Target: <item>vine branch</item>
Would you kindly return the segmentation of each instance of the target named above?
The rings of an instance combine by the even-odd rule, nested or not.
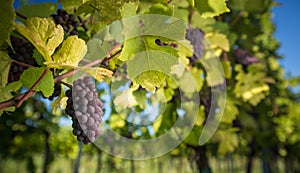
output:
[[[17,16],[25,20],[27,20],[27,17],[20,13],[16,11],[15,10],[16,16]]]
[[[33,66],[19,61],[12,59],[12,62],[19,65],[26,67],[33,67]]]
[[[32,86],[21,98],[16,105],[16,107],[20,107],[23,103],[25,101],[30,97],[31,97],[31,94],[33,90],[41,81],[45,76],[49,70],[50,69],[46,68],[41,75],[37,80]]]
[[[49,70],[50,69],[46,68],[42,75],[39,78],[30,89],[26,92],[15,97],[11,99],[0,103],[0,110],[13,106],[20,107],[24,101],[25,101],[36,94],[36,91],[33,90],[36,86],[39,83]],[[87,64],[82,67],[91,67],[100,63],[105,60],[107,62],[118,54],[121,50],[118,51],[112,55],[111,54],[117,50],[121,48],[122,44],[118,44],[112,48],[107,54],[104,59],[98,59]],[[59,82],[65,78],[69,77],[69,76],[73,75],[79,71],[78,69],[74,69],[61,75],[54,78],[54,83],[55,83]]]
[[[238,15],[229,25],[231,27],[235,25],[241,18],[244,14],[244,12],[245,11],[241,10]]]

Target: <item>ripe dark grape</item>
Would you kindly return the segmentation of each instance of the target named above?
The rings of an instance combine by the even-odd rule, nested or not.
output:
[[[190,57],[190,61],[192,64],[197,61],[203,56],[205,47],[204,46],[203,40],[204,38],[204,33],[201,29],[197,28],[191,28],[186,30],[186,39],[190,41],[190,42],[193,46],[193,50],[194,52],[192,57]]]
[[[102,120],[102,116],[103,114],[102,109],[103,103],[99,99],[96,90],[95,86],[92,82],[91,77],[86,77],[83,79],[79,79],[74,81],[72,90],[65,91],[68,98],[67,102],[66,113],[72,117],[73,135],[77,136],[77,140],[86,144],[91,143],[89,142],[94,142],[96,138],[101,134],[99,126]]]
[[[53,100],[54,97],[58,97],[61,93],[61,84],[57,83],[54,85],[54,90],[53,94],[49,97],[48,98],[49,100]]]
[[[54,19],[55,23],[61,25],[63,27],[64,31],[70,35],[78,35],[78,32],[77,27],[81,26],[80,25],[80,24],[76,19],[76,18],[73,14],[69,14],[65,11],[66,10],[58,9],[56,13],[57,14],[53,14],[50,16]]]
[[[243,65],[244,66],[248,66],[252,64],[260,62],[259,61],[259,59],[249,54],[248,51],[244,50],[240,48],[239,48],[234,51],[233,56],[236,62],[237,62]]]
[[[10,48],[8,48],[8,55],[13,59],[19,62],[29,65],[33,66],[37,66],[37,64],[34,58],[32,58],[33,51],[34,47],[30,42],[24,39],[11,36],[11,41],[13,49],[13,50]],[[28,67],[23,65],[19,65],[19,64],[13,62],[11,65],[10,71],[9,73],[8,82],[13,82],[19,80],[21,75]]]

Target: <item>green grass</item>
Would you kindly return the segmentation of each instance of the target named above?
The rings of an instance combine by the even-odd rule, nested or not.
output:
[[[180,158],[172,158],[168,156],[158,158],[149,160],[141,161],[134,161],[134,167],[135,173],[141,173],[139,172],[148,173],[195,173],[198,171],[193,171],[190,166],[186,158],[178,159]],[[244,173],[246,166],[246,158],[234,158],[231,162],[231,160],[227,158],[220,159],[210,158],[210,163],[213,173]],[[102,173],[131,173],[131,161],[114,158],[108,155],[103,154],[102,163]],[[58,157],[51,163],[49,173],[72,173],[74,170],[74,166],[75,160],[73,160],[61,157]],[[0,173],[26,173],[26,160],[18,161],[10,159],[2,161],[0,167]],[[97,156],[90,157],[87,155],[83,155],[82,159],[81,157],[80,173],[95,173],[97,165]],[[36,173],[42,173],[43,160],[42,156],[35,156],[34,161],[36,168]],[[253,173],[262,173],[261,167],[262,168],[260,160],[255,159],[253,163]],[[278,173],[283,172],[283,166],[282,162],[279,162],[279,168]],[[113,162],[115,166],[115,169],[111,168],[111,162]]]

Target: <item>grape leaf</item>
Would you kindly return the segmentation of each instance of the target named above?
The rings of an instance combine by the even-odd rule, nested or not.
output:
[[[90,0],[80,6],[76,12],[76,14],[93,14],[96,12],[97,16],[98,14],[101,21],[105,21],[106,23],[110,23],[113,21],[115,21],[121,18],[121,15],[120,10],[125,3],[127,2],[131,2],[133,0],[108,0],[104,1],[94,0]],[[137,0],[134,0],[134,2],[137,2]]]
[[[20,79],[26,88],[31,88],[34,83],[38,80],[44,71],[46,69],[43,67],[39,68],[35,67],[37,68],[30,68],[24,71],[21,76]],[[52,73],[48,71],[42,80],[38,83],[34,89],[36,91],[41,91],[45,97],[47,97],[51,96],[54,90],[54,82],[53,75]]]
[[[147,92],[144,90],[135,90],[137,91],[133,91],[133,95],[137,103],[141,109],[145,109],[147,105],[147,95],[146,97]]]
[[[45,61],[43,57],[37,49],[34,49],[33,51],[33,55],[32,56],[36,61],[39,66],[44,66],[44,61]]]
[[[195,0],[195,7],[199,12],[203,18],[214,17],[226,12],[227,12],[231,11],[227,8],[225,0]]]
[[[255,64],[248,67],[248,73],[244,72],[241,65],[236,65],[235,70],[238,73],[236,77],[237,82],[234,89],[234,92],[237,97],[242,98],[245,102],[247,101],[254,106],[255,106],[263,99],[268,95],[269,87],[265,82],[266,75],[264,67],[260,64]]]
[[[2,47],[5,42],[8,42],[10,45],[10,38],[9,36],[12,31],[13,31],[14,21],[15,16],[14,9],[12,5],[13,4],[13,0],[6,0],[4,1],[0,1],[0,11],[4,12],[1,14],[0,21],[1,25],[0,26],[1,33],[0,31],[0,47]]]
[[[0,51],[0,69],[1,73],[0,80],[0,88],[6,87],[4,86],[7,84],[9,72],[11,64],[11,60],[7,53],[5,52]]]
[[[118,58],[122,61],[130,60],[127,65],[127,71],[129,78],[133,80],[135,84],[140,84],[144,88],[150,91],[154,92],[156,88],[162,86],[171,70],[171,66],[172,66],[178,63],[178,57],[177,50],[170,46],[160,46],[156,43],[158,39],[163,42],[176,42],[176,40],[184,40],[185,30],[185,26],[184,22],[168,16],[154,15],[146,15],[139,18],[137,17],[132,19],[123,21],[123,25],[124,27],[123,32],[126,39],[124,45],[121,55]]]
[[[6,101],[14,97],[13,96],[11,93],[11,92],[18,91],[22,86],[22,82],[18,81],[16,81],[11,83],[10,83],[4,87],[0,87],[0,102]],[[3,112],[4,111],[14,111],[15,109],[15,107],[11,106],[13,107],[8,107],[4,109],[1,109],[0,112],[0,116]]]
[[[226,104],[223,116],[221,121],[222,123],[226,123],[231,124],[234,119],[235,119],[239,112],[238,108],[237,107],[234,103],[232,98],[227,96],[226,100]]]
[[[174,6],[172,5],[166,5],[159,3],[157,4],[155,4],[150,7],[149,10],[146,11],[145,14],[158,14],[172,16],[174,15]]]
[[[85,0],[75,0],[69,1],[71,0],[59,0],[59,1],[62,5],[63,9],[69,12],[73,13],[75,11],[73,10],[77,8],[85,2]]]
[[[25,26],[21,24],[17,24],[15,25],[16,29],[34,45],[48,63],[52,61],[51,56],[63,40],[64,34],[63,28],[59,25],[55,25],[54,21],[49,18],[45,18],[31,17],[33,18],[28,18],[26,21],[26,26]]]
[[[61,47],[53,56],[53,62],[46,62],[46,63],[49,67],[62,68],[70,67],[73,68],[77,67],[79,62],[81,61],[87,52],[87,47],[84,40],[81,39],[76,36],[70,36],[64,41]]]
[[[124,90],[121,94],[117,95],[114,99],[114,101],[113,101],[115,106],[119,106],[123,108],[129,108],[137,105],[138,104],[133,94],[133,90],[131,89],[126,89],[128,90]]]
[[[167,78],[171,71],[171,67],[176,64],[178,63],[178,59],[176,58],[172,55],[166,53],[155,51],[151,50],[153,51],[148,51],[137,54],[131,61],[128,61],[127,66],[127,71],[128,77],[134,81],[135,83],[139,84],[144,88],[150,91],[154,92],[156,88],[161,86],[166,83],[165,82],[166,78]]]
[[[217,47],[222,49],[228,52],[230,48],[229,41],[226,36],[226,35],[219,33],[215,33],[211,35],[207,34],[206,37],[211,45],[213,45],[211,46],[215,48]]]
[[[133,2],[128,2],[130,3],[125,3],[120,10],[121,15],[124,19],[125,18],[129,17],[134,16],[136,15],[137,5]]]
[[[222,66],[224,70],[224,74],[227,79],[230,79],[232,75],[231,65],[230,61],[222,61]]]
[[[270,2],[269,1],[265,1],[249,0],[231,0],[230,5],[231,8],[235,10],[243,10],[254,13],[261,12],[265,11],[268,7]]]
[[[80,67],[77,69],[80,69],[88,73],[96,79],[97,81],[102,82],[105,75],[106,76],[111,77],[113,73],[113,72],[107,69],[98,67],[87,67],[89,68],[84,67]]]
[[[43,3],[28,5],[24,5],[20,7],[17,11],[18,12],[23,15],[27,17],[49,17],[50,15],[55,13],[57,8],[57,4],[56,3],[52,3],[46,2],[48,3]]]
[[[126,122],[124,118],[118,114],[112,114],[110,117],[110,124],[109,122],[110,128],[114,129],[118,128],[120,129],[124,128],[124,127],[126,124]]]

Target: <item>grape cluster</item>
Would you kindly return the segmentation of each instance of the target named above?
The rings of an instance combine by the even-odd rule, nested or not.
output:
[[[233,56],[235,59],[235,61],[243,65],[244,66],[248,66],[255,63],[259,63],[259,59],[249,54],[247,51],[240,48],[238,48],[233,52]]]
[[[61,84],[57,83],[54,85],[54,90],[53,94],[49,97],[48,98],[49,100],[53,100],[54,97],[58,97],[61,93]]]
[[[89,142],[94,142],[96,138],[100,135],[100,130],[99,126],[102,120],[103,111],[102,110],[103,103],[99,99],[96,90],[95,86],[92,82],[91,77],[86,77],[83,79],[79,79],[74,81],[72,90],[66,90],[66,94],[68,98],[67,102],[66,113],[72,117],[73,135],[77,136],[77,140],[86,144],[91,143]]]
[[[201,29],[197,28],[190,28],[186,30],[186,39],[190,41],[190,42],[193,46],[193,48],[194,52],[192,57],[190,57],[191,64],[197,61],[203,56],[205,47],[204,46],[203,40],[204,38],[204,33]]]
[[[77,27],[81,26],[80,25],[80,24],[76,19],[76,17],[72,14],[68,14],[65,10],[59,9],[58,9],[56,13],[58,14],[52,14],[51,16],[54,20],[56,24],[58,24],[62,26],[65,32],[71,35],[78,35],[78,32]]]
[[[10,48],[8,48],[8,54],[12,59],[25,64],[33,66],[36,66],[37,64],[34,58],[32,58],[33,51],[34,47],[31,43],[24,39],[11,36],[11,41],[13,49],[13,50]],[[28,67],[23,65],[18,64],[13,62],[11,65],[9,73],[8,81],[9,83],[12,82],[19,80],[21,75]]]

